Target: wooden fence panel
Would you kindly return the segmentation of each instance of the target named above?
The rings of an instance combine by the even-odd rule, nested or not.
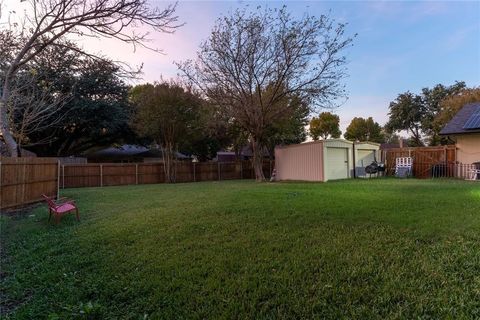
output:
[[[264,166],[262,167],[264,176],[268,179],[270,179],[273,169],[273,161],[264,161],[262,165]]]
[[[165,183],[165,178],[164,167],[163,163],[138,163],[138,184],[150,184]]]
[[[0,157],[0,209],[8,208],[22,205],[37,202],[42,200],[42,194],[53,196],[57,196],[58,190],[58,183],[59,167],[58,160],[54,158],[14,158]]]
[[[102,185],[101,174],[102,166],[98,164],[70,164],[62,166],[61,175],[61,186],[65,188],[88,187],[97,187]]]
[[[118,164],[114,163],[66,164],[61,165],[57,158],[10,158],[0,157],[0,208],[13,207],[42,200],[41,195],[46,194],[50,196],[58,195],[58,188],[95,187],[121,185],[144,184],[165,183],[164,163],[138,163]],[[176,163],[176,182],[212,181],[238,179],[254,179],[254,172],[250,161],[222,163],[213,162],[203,163],[180,162]],[[265,176],[269,178],[274,166],[273,162],[265,161],[263,167]]]
[[[432,174],[432,166],[439,164],[452,164],[456,162],[456,150],[454,145],[449,145],[447,146],[424,147],[400,148],[387,149],[383,153],[383,161],[385,162],[387,174],[394,174],[395,170],[395,159],[399,157],[413,157],[413,176],[420,178],[429,178]]]
[[[218,164],[215,162],[207,162],[203,163],[196,163],[196,172],[195,170],[196,181],[210,181],[219,180],[218,177]]]
[[[136,184],[136,164],[102,164],[102,182],[103,186],[129,185]]]
[[[237,162],[228,162],[224,163],[219,163],[220,169],[220,180],[226,180],[241,179],[241,163]]]
[[[179,162],[175,164],[175,177],[176,177],[175,181],[180,183],[181,182],[190,182],[194,181],[193,164],[192,162]]]
[[[246,160],[241,162],[242,166],[242,179],[254,179],[255,177],[254,171],[253,169],[252,162],[248,160]]]
[[[61,166],[61,175],[60,186],[65,188],[82,187],[112,186],[117,185],[146,184],[165,183],[164,163],[130,163],[126,164],[104,163],[96,163],[94,164],[66,164]],[[176,182],[216,181],[220,180],[243,179],[254,179],[254,173],[250,161],[244,161],[242,162],[227,162],[223,163],[211,162],[200,163],[184,162],[179,162],[175,164]],[[274,167],[274,163],[269,161],[265,161],[263,167],[266,178],[270,178],[271,172]]]

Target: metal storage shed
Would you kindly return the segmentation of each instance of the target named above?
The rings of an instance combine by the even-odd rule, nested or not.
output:
[[[371,142],[354,142],[354,157],[356,177],[360,177],[365,176],[365,167],[371,164],[375,160],[380,162],[380,144]]]
[[[276,180],[294,180],[317,181],[324,181],[351,178],[353,175],[353,143],[349,141],[340,139],[328,139],[300,144],[284,146],[277,146],[275,149],[275,158]]]

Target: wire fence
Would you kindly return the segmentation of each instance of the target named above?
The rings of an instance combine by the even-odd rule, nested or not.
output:
[[[432,178],[454,178],[475,180],[478,179],[480,180],[480,173],[477,172],[477,170],[480,170],[480,164],[473,164],[451,163],[439,163],[431,166],[430,170],[430,174]]]
[[[421,178],[452,178],[474,180],[480,180],[480,173],[476,170],[480,170],[480,164],[447,163],[431,163],[415,162],[414,160],[411,173],[412,177]],[[387,175],[395,176],[395,166],[387,169]]]

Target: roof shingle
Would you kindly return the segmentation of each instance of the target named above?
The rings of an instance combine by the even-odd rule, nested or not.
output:
[[[475,102],[477,103],[472,103],[464,105],[457,113],[445,126],[440,132],[440,135],[465,134],[472,133],[480,133],[480,128],[474,129],[464,129],[463,127],[473,113],[478,109],[480,109],[480,102]]]

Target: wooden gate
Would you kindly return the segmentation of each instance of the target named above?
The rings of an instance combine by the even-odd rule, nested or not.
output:
[[[419,178],[430,178],[435,165],[452,165],[452,169],[456,161],[456,149],[455,145],[448,145],[446,146],[425,147],[395,148],[382,150],[382,161],[385,162],[387,170],[387,174],[393,175],[395,171],[395,159],[399,157],[413,157],[413,176]]]

